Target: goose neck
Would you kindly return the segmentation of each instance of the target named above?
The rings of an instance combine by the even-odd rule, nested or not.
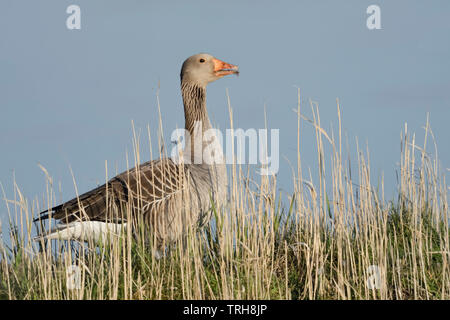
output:
[[[189,131],[192,134],[196,126],[201,125],[203,132],[210,128],[210,123],[206,107],[206,87],[200,85],[195,83],[186,82],[182,82],[181,87],[183,101],[184,105],[185,121],[185,129]]]

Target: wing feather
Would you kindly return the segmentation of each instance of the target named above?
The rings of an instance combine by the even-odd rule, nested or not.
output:
[[[50,217],[59,220],[64,223],[69,223],[75,221],[92,221],[119,222],[125,219],[117,212],[113,214],[112,206],[119,207],[131,200],[135,206],[141,207],[143,213],[154,212],[161,205],[169,202],[172,198],[186,187],[186,174],[182,165],[175,164],[171,159],[162,159],[147,162],[135,168],[124,172],[113,178],[105,184],[96,188],[73,199],[43,212],[35,221],[45,219]]]

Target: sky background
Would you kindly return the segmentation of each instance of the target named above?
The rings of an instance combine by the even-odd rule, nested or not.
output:
[[[367,1],[361,0],[331,1],[169,1],[88,1],[42,0],[38,1],[1,0],[0,7],[0,180],[9,199],[14,198],[14,179],[28,201],[45,197],[46,179],[38,164],[42,164],[52,177],[58,191],[57,200],[70,200],[75,194],[71,168],[80,194],[105,182],[105,160],[110,174],[127,169],[126,154],[133,158],[132,121],[145,139],[147,124],[155,138],[158,125],[157,98],[158,86],[163,125],[167,141],[172,129],[183,127],[184,119],[179,86],[179,74],[182,62],[193,53],[207,52],[227,62],[239,65],[242,74],[216,81],[208,87],[208,108],[212,122],[222,129],[229,128],[226,88],[228,89],[234,113],[234,128],[264,128],[264,108],[268,118],[268,128],[280,129],[280,156],[279,189],[288,191],[292,189],[291,170],[285,157],[296,164],[297,117],[292,109],[297,107],[297,87],[301,90],[303,113],[310,118],[309,98],[318,102],[322,126],[327,130],[337,127],[336,98],[340,100],[344,134],[348,137],[351,159],[356,160],[355,136],[363,148],[368,144],[374,182],[384,174],[386,198],[393,199],[397,185],[396,172],[400,158],[400,134],[407,121],[409,132],[415,132],[420,145],[423,141],[423,128],[428,113],[437,144],[442,168],[450,168],[450,1]],[[304,122],[301,133],[303,168],[316,172],[315,132],[311,126]],[[73,3],[81,7],[81,30],[68,30],[66,8]],[[381,7],[381,30],[368,30],[366,9],[372,3]],[[0,218],[5,223],[7,215],[5,203],[0,201]],[[142,161],[149,161],[149,148],[143,148]]]

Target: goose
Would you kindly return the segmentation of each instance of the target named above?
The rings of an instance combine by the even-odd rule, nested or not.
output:
[[[225,62],[205,53],[200,53],[187,58],[182,65],[180,76],[182,97],[184,109],[186,135],[184,148],[175,159],[167,157],[143,163],[112,178],[105,184],[64,203],[41,212],[34,222],[54,218],[57,222],[56,226],[36,237],[35,240],[50,239],[88,241],[98,241],[111,234],[120,234],[131,224],[133,230],[143,224],[156,242],[156,254],[161,255],[166,245],[174,242],[196,225],[202,227],[209,221],[214,208],[220,208],[225,204],[227,195],[227,171],[222,150],[210,122],[206,106],[206,85],[227,75],[240,73],[237,66]],[[127,206],[130,214],[123,214]],[[204,152],[207,148],[210,152]]]

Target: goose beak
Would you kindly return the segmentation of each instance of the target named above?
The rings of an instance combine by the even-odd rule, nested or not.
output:
[[[227,63],[218,59],[214,58],[213,60],[214,64],[214,74],[217,76],[222,77],[226,75],[233,74],[239,74],[238,67],[238,66]]]

